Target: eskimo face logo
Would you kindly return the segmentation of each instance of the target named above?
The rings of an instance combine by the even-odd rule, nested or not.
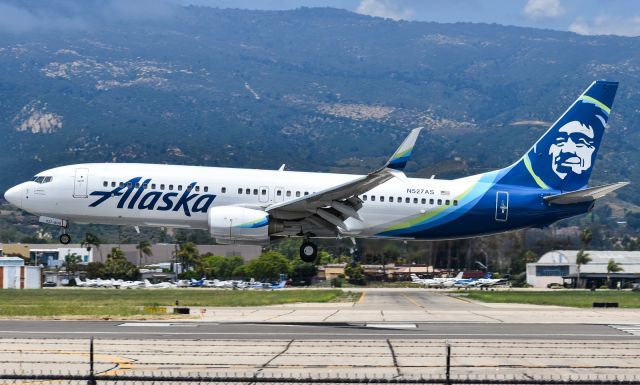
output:
[[[581,174],[591,168],[593,159],[592,158],[595,151],[594,137],[595,137],[594,131],[591,126],[585,125],[577,121],[570,121],[559,129],[555,142],[550,145],[549,152],[551,156],[551,166],[556,175],[561,179],[564,179],[568,173]]]
[[[143,177],[136,177],[124,183],[122,187],[117,187],[110,191],[95,191],[89,194],[100,198],[89,205],[89,207],[95,207],[112,198],[120,198],[116,207],[120,209],[156,210],[161,211],[173,211],[177,212],[182,210],[187,217],[191,216],[191,213],[206,213],[217,195],[210,194],[200,194],[195,192],[195,187],[198,182],[193,182],[187,186],[184,192],[180,192],[146,191],[151,179],[147,179],[140,183]]]

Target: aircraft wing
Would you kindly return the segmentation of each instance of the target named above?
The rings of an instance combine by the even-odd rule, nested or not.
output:
[[[603,197],[607,194],[616,190],[629,184],[629,182],[619,182],[617,183],[609,184],[566,193],[554,195],[546,196],[543,199],[547,202],[555,204],[571,204],[592,201]]]
[[[308,219],[313,225],[334,231],[349,230],[343,221],[350,217],[361,220],[357,212],[362,206],[362,202],[358,196],[384,183],[394,177],[405,179],[403,171],[410,156],[422,126],[412,130],[384,166],[366,175],[353,180],[306,196],[268,206],[265,210],[273,217],[292,220]]]

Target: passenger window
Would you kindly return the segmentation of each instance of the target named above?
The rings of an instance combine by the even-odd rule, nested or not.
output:
[[[221,189],[221,193],[226,193],[226,187],[222,187]],[[204,188],[204,192],[207,192],[208,191],[208,187],[206,185]]]
[[[103,184],[104,187],[108,187],[108,182],[106,181],[104,181]]]
[[[140,187],[140,183],[136,183],[135,186],[135,188],[139,188]]]
[[[445,203],[445,205],[448,205],[446,206],[450,205],[450,200],[446,200]]]
[[[154,183],[152,184],[151,185],[151,189],[155,190],[156,188],[156,184]]]
[[[242,188],[238,188],[238,194],[241,195],[243,191]]]
[[[438,205],[442,205],[442,199],[438,199],[437,202]]]
[[[309,195],[309,192],[304,192],[305,197],[307,195]]]
[[[187,191],[191,191],[193,187],[192,185],[187,185],[186,188]]]
[[[111,187],[115,187],[116,186],[116,182],[111,182]]]
[[[168,187],[168,190],[173,190],[173,186],[174,187],[171,183]]]
[[[246,195],[250,195],[251,194],[251,190],[250,188],[246,188],[245,193]]]
[[[258,195],[258,189],[253,189],[253,195]]]
[[[182,185],[178,185],[178,191],[182,191]]]
[[[286,196],[289,197],[291,196],[291,191],[289,190],[286,191]]]
[[[198,192],[200,191],[200,186],[195,186],[195,191]]]
[[[146,189],[148,187],[148,183],[147,185],[146,183],[142,185],[143,189]]]
[[[418,203],[418,198],[414,198],[413,203],[416,204]]]
[[[380,202],[384,202],[385,201],[385,197],[384,196],[380,196]]]
[[[394,198],[392,196],[390,197],[389,198],[389,202],[394,202]]]
[[[424,204],[422,205],[426,204],[426,198],[422,198],[421,200],[421,204]]]
[[[300,191],[296,191],[296,197],[300,197],[301,196]]]
[[[372,195],[371,197],[371,201],[375,201],[376,199],[375,195]]]
[[[363,201],[367,201],[367,195],[363,195],[362,199]]]
[[[122,187],[120,188],[124,187],[124,183],[123,182],[119,182],[119,187]]]
[[[453,200],[453,205],[456,206],[458,205],[458,201],[457,200]]]
[[[282,190],[277,190],[276,193],[277,196],[281,196],[282,194]]]
[[[132,182],[127,182],[127,187],[130,188],[133,186]]]
[[[433,205],[434,203],[434,199],[430,199],[429,202],[430,205]]]
[[[410,203],[410,201],[411,201],[409,197],[406,197],[405,199],[405,203]]]
[[[165,185],[164,184],[160,184],[160,190],[164,190],[165,189]]]
[[[397,201],[398,203],[402,203],[402,198],[401,197],[397,197]]]
[[[267,190],[266,189],[262,189],[261,191],[261,195],[267,195]]]

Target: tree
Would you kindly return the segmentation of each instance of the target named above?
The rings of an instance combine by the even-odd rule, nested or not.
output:
[[[153,256],[153,254],[150,242],[147,240],[141,240],[136,246],[136,250],[137,248],[139,256],[139,260],[138,267],[142,266],[142,260],[144,254],[145,260],[145,264],[148,264],[148,256]]]
[[[624,270],[621,265],[614,260],[615,259],[611,259],[608,261],[607,268],[607,286],[611,288],[610,281],[610,274],[613,273],[624,271]]]
[[[294,283],[298,285],[302,283],[307,286],[311,285],[313,277],[317,274],[317,266],[313,263],[306,263],[301,261],[301,262],[295,265],[292,272],[292,279]]]
[[[584,249],[587,249],[593,238],[593,232],[591,228],[586,228],[581,232],[580,236],[582,244]]]
[[[127,260],[122,250],[115,246],[112,250],[111,254],[107,255],[107,260],[102,267],[102,268],[99,274],[105,278],[110,278],[128,280],[134,280],[139,274],[139,270],[135,265]]]
[[[92,246],[95,247],[98,251],[100,258],[101,263],[103,259],[100,247],[101,242],[100,238],[95,235],[91,233],[87,232],[85,236],[81,242],[81,246],[83,247],[87,247],[87,250],[90,250]]]
[[[203,257],[200,264],[198,265],[197,270],[201,275],[211,278],[228,279],[233,278],[237,278],[236,272],[239,267],[243,265],[243,261],[241,257],[235,256],[230,256],[226,257],[209,254]]]
[[[89,264],[88,262],[86,269],[87,277],[91,279],[101,278],[104,266],[104,263],[100,262],[90,262]]]
[[[176,255],[178,259],[182,265],[183,271],[186,271],[197,266],[200,263],[201,257],[198,250],[196,245],[192,242],[185,242],[179,244],[179,248]]]
[[[79,270],[79,266],[82,261],[82,258],[78,255],[75,253],[71,253],[73,254],[70,254],[65,257],[64,266],[68,274],[74,276],[77,272]]]
[[[577,253],[576,258],[576,263],[577,277],[576,286],[579,287],[581,286],[580,278],[580,274],[581,266],[582,265],[588,264],[592,259],[588,256],[590,255],[583,250],[581,250]]]
[[[257,258],[251,261],[245,265],[245,272],[246,276],[261,280],[278,280],[281,274],[290,275],[291,271],[290,261],[285,256],[278,252],[274,251],[267,251]]]
[[[345,268],[345,274],[348,278],[349,283],[357,285],[366,285],[366,278],[364,274],[364,271],[360,264],[352,263]]]

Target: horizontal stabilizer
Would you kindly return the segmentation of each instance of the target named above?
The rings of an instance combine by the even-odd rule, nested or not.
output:
[[[629,184],[629,182],[619,182],[611,184],[588,188],[581,190],[543,197],[543,199],[547,202],[555,204],[570,204],[593,201]]]

